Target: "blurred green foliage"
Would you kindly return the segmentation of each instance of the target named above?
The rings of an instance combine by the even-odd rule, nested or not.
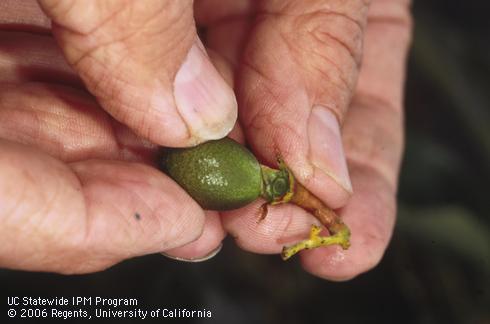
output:
[[[138,297],[144,306],[186,307],[192,309],[202,307],[213,311],[213,319],[194,319],[192,323],[279,323],[283,324],[323,322],[332,323],[490,323],[490,201],[489,197],[490,163],[490,47],[487,3],[483,1],[448,2],[440,1],[415,1],[415,36],[409,63],[406,97],[407,146],[400,182],[399,201],[399,217],[393,240],[381,264],[375,269],[347,283],[326,282],[308,275],[294,262],[285,266],[279,258],[254,255],[241,251],[230,241],[213,261],[201,264],[187,264],[170,261],[160,256],[149,256],[125,262],[104,272],[90,275],[65,277],[51,274],[0,271],[1,292],[3,296],[14,295]]]

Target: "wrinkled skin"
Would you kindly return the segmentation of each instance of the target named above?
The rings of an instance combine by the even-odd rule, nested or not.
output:
[[[97,271],[134,256],[160,252],[180,258],[200,258],[215,250],[228,231],[242,248],[259,253],[280,253],[282,246],[305,238],[314,219],[296,206],[271,207],[266,219],[257,224],[259,201],[241,209],[220,214],[201,210],[181,188],[151,165],[157,145],[187,146],[228,133],[236,117],[236,103],[230,88],[216,80],[222,91],[201,100],[217,110],[204,109],[202,121],[196,115],[180,113],[182,92],[193,90],[173,87],[173,79],[196,38],[192,19],[207,29],[204,43],[214,64],[229,86],[234,85],[240,119],[229,136],[248,143],[262,162],[274,165],[277,154],[281,155],[301,183],[339,212],[352,231],[352,247],[346,251],[334,246],[301,253],[303,269],[321,277],[336,280],[349,279],[377,265],[387,247],[395,222],[397,178],[403,144],[402,95],[405,61],[411,27],[407,0],[340,1],[240,1],[196,0],[193,7],[191,1],[149,1],[141,8],[132,1],[39,1],[54,23],[52,37],[49,20],[35,2],[7,0],[0,15],[0,153],[0,266],[18,269],[78,273]],[[209,66],[207,72],[218,73]]]

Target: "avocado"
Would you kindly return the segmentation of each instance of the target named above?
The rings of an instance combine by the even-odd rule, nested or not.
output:
[[[239,208],[248,204],[258,198],[262,190],[262,178],[261,167],[254,155],[243,146],[230,138],[225,138],[218,140],[209,141],[191,148],[169,148],[164,151],[160,166],[162,170],[181,186],[203,209],[214,210],[229,210]]]

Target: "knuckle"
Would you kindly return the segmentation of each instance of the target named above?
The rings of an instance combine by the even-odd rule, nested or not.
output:
[[[344,13],[324,10],[304,16],[300,17],[298,24],[304,26],[300,29],[303,29],[307,40],[317,47],[321,50],[327,51],[327,48],[334,48],[338,59],[346,58],[352,60],[357,64],[359,64],[361,52],[363,28],[361,22],[355,18],[351,17]]]
[[[277,21],[281,36],[287,44],[293,59],[302,69],[307,77],[303,77],[310,92],[310,96],[320,104],[325,104],[339,116],[343,116],[355,87],[361,59],[363,38],[363,32],[366,16],[365,5],[361,4],[357,13],[349,14],[353,11],[342,8],[329,8],[321,6],[309,11],[298,12],[294,14],[279,14]]]
[[[344,14],[327,11],[321,11],[309,15],[300,17],[297,22],[298,30],[302,30],[301,37],[303,45],[305,49],[305,54],[310,56],[311,60],[303,60],[307,66],[308,70],[317,75],[319,80],[323,80],[336,88],[353,90],[355,79],[360,62],[362,47],[362,27],[360,23]]]

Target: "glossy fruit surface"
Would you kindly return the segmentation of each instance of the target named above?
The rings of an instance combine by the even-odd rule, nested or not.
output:
[[[193,197],[203,209],[216,210],[227,210],[239,208],[255,200],[261,194],[262,184],[262,177],[260,165],[252,153],[239,143],[229,138],[225,138],[218,140],[210,141],[191,148],[180,148],[166,149],[161,162],[162,169]]]

